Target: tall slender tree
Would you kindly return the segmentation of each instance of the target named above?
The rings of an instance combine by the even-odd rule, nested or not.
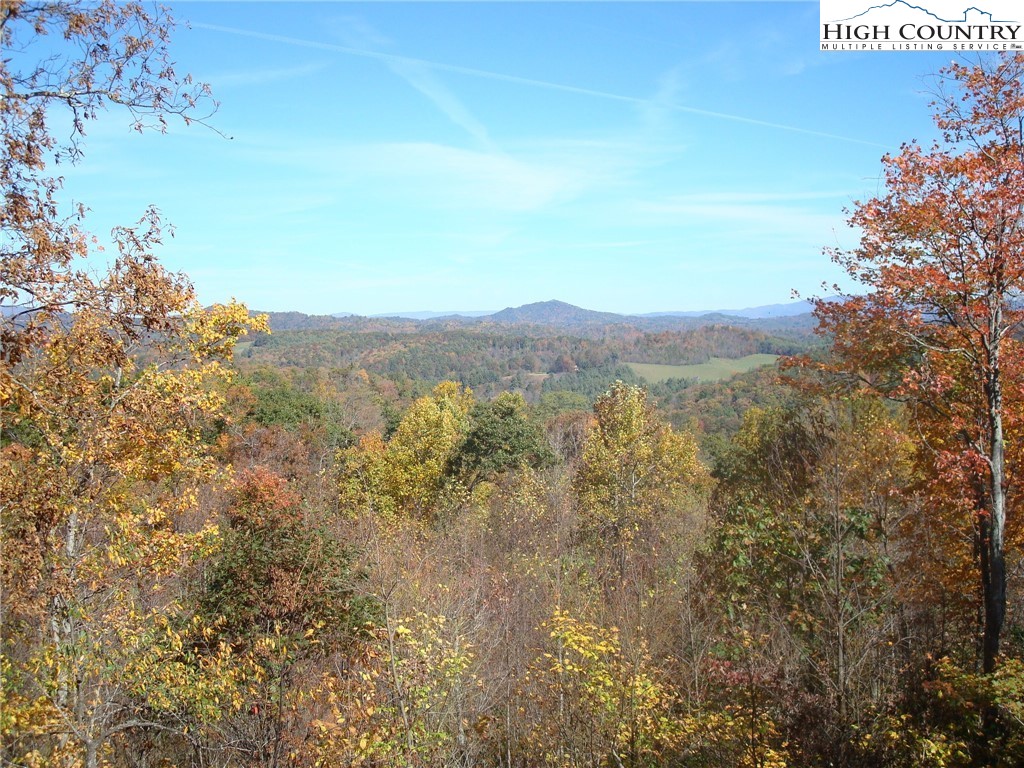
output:
[[[835,302],[818,301],[816,309],[822,330],[832,335],[840,367],[863,384],[914,404],[920,417],[940,426],[927,442],[944,483],[956,482],[973,518],[977,569],[983,602],[981,657],[986,673],[997,667],[1007,603],[1006,530],[1015,502],[1012,479],[1020,457],[1006,437],[1017,428],[1022,382],[1020,324],[1024,317],[1024,105],[1024,54],[982,60],[974,65],[955,63],[939,72],[933,108],[940,136],[928,150],[913,141],[883,160],[885,193],[856,205],[849,222],[863,233],[858,248],[834,251],[831,256],[867,292]]]

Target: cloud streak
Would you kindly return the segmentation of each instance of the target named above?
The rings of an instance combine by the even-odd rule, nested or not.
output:
[[[202,79],[210,82],[217,88],[223,88],[257,86],[264,86],[269,84],[308,76],[323,70],[325,66],[323,63],[314,63],[296,67],[245,71],[231,71],[219,73],[203,77]]]
[[[492,150],[493,145],[486,128],[457,97],[440,81],[431,68],[410,60],[401,60],[391,57],[382,61],[392,72],[405,81],[427,99],[453,123],[463,129],[481,146]],[[393,41],[383,35],[357,15],[337,18],[338,32],[346,48],[372,53],[391,45]]]
[[[421,67],[490,80],[534,87],[648,107],[651,103],[650,99],[626,95],[467,67],[374,51],[221,25],[198,22],[191,22],[193,28],[259,39],[296,46],[335,52],[383,61],[393,67]],[[812,136],[850,143],[889,149],[887,145],[862,139],[734,114],[684,105],[672,102],[662,106],[679,112],[771,129]]]
[[[501,154],[467,150],[423,142],[417,143],[362,144],[335,154],[335,162],[340,162],[349,173],[358,173],[368,192],[374,187],[390,196],[408,194],[422,206],[458,211],[487,209],[493,212],[520,213],[540,210],[553,203],[573,198],[585,183],[580,174],[571,169],[523,161]]]
[[[417,63],[399,61],[388,63],[389,68],[432,102],[451,121],[462,128],[481,145],[488,148],[494,147],[485,127],[446,86],[437,79],[429,68]]]
[[[843,215],[815,204],[846,195],[832,191],[818,192],[762,193],[718,193],[675,195],[659,201],[636,201],[628,207],[635,224],[684,228],[695,238],[701,233],[713,236],[718,244],[746,241],[752,238],[776,237],[797,243],[819,243],[831,233],[843,228]]]

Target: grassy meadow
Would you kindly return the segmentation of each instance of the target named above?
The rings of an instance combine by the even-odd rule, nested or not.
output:
[[[676,365],[633,363],[626,363],[638,376],[642,377],[652,384],[660,383],[673,378],[680,378],[684,379],[695,378],[702,382],[712,382],[727,379],[736,374],[741,373],[763,366],[774,364],[780,356],[771,354],[752,354],[743,357],[732,359],[713,357],[705,363],[685,365]]]

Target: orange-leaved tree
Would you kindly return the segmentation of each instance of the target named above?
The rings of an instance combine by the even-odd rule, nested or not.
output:
[[[176,74],[165,47],[172,21],[160,10],[106,0],[92,4],[6,0],[0,6],[0,185],[4,198],[0,213],[0,570],[2,574],[0,762],[22,765],[98,766],[130,732],[179,731],[188,719],[218,716],[227,690],[207,672],[191,664],[173,619],[181,613],[179,580],[192,561],[216,545],[217,531],[197,512],[199,492],[217,472],[201,431],[222,409],[216,384],[231,374],[225,365],[236,339],[254,324],[239,303],[204,311],[186,278],[163,269],[151,252],[162,236],[159,217],[149,210],[139,227],[115,229],[116,253],[105,271],[84,262],[91,240],[79,227],[83,211],[66,216],[60,206],[61,179],[47,170],[55,160],[74,161],[81,155],[86,126],[108,105],[127,109],[136,128],[162,127],[169,114],[192,119],[205,91]],[[71,120],[70,139],[60,142],[50,124],[63,109]]]
[[[939,73],[933,109],[941,138],[927,149],[914,142],[883,158],[885,192],[856,206],[849,222],[862,231],[859,247],[834,251],[831,256],[867,292],[834,302],[818,300],[816,310],[823,331],[832,335],[839,366],[860,383],[913,404],[937,471],[934,483],[954,483],[973,521],[975,562],[983,599],[982,662],[986,673],[997,667],[1006,610],[1006,527],[1014,509],[1013,480],[1020,457],[1011,436],[1019,427],[1023,373],[1019,329],[1024,313],[1020,298],[1024,285],[1024,55],[1016,54],[969,65],[954,63]]]

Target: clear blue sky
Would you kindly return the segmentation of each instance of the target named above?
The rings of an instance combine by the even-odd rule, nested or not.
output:
[[[88,225],[98,234],[136,218],[148,203],[156,204],[178,232],[159,252],[166,266],[190,274],[205,304],[235,296],[257,309],[371,313],[405,310],[483,310],[555,298],[594,309],[623,312],[729,308],[788,301],[792,289],[811,294],[839,276],[821,248],[856,243],[844,224],[843,207],[879,191],[880,157],[906,140],[933,136],[924,76],[949,62],[952,53],[824,53],[817,49],[818,2],[484,3],[191,2],[173,5],[174,14],[192,25],[176,33],[172,50],[180,68],[211,84],[221,106],[212,122],[230,141],[200,127],[176,127],[167,135],[133,136],[123,115],[112,112],[89,133],[85,162],[67,172],[67,194],[92,206]]]

